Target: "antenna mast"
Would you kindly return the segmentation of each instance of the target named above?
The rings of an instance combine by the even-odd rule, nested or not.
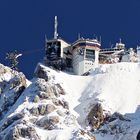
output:
[[[57,16],[55,16],[54,31],[54,39],[57,39],[58,35],[57,29],[58,25]]]
[[[80,33],[78,33],[78,39],[82,38],[81,37]]]
[[[102,40],[102,39],[101,35],[100,38],[100,44]]]
[[[45,33],[45,44],[47,41],[47,37]]]
[[[120,39],[120,45],[122,42],[121,37]]]

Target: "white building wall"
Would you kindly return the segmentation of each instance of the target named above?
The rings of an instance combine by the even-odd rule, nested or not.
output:
[[[84,73],[88,71],[94,67],[94,62],[93,61],[85,60],[84,63]]]
[[[73,60],[72,58],[73,69],[74,73],[78,75],[81,75],[89,71],[90,69],[98,67],[99,59],[99,51],[97,50],[95,50],[95,60],[90,60],[85,58],[85,55],[79,55],[78,53],[78,49],[75,49],[73,52],[73,58],[72,56]]]
[[[84,63],[84,73],[90,70],[90,69],[98,67],[99,59],[99,51],[95,51],[95,60],[86,60],[85,58]]]
[[[97,50],[95,50],[95,60],[90,60],[85,58],[84,63],[84,72],[82,73],[85,73],[89,71],[90,69],[98,67],[99,61],[99,51]]]
[[[82,75],[84,72],[85,74],[84,69],[84,61],[81,61],[79,64],[79,66],[78,75]]]
[[[78,54],[78,50],[76,48],[73,52],[72,62],[73,68],[74,73],[78,75],[84,74],[83,73],[84,69],[84,65],[83,60],[84,62],[84,56]]]
[[[70,45],[64,41],[60,39],[59,40],[61,43],[61,57],[64,58],[65,58],[64,51],[67,50]]]

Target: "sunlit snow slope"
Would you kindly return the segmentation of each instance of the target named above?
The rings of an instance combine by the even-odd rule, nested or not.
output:
[[[111,111],[112,113],[117,111],[118,112],[125,114],[126,113],[134,113],[140,103],[140,64],[136,63],[120,63],[116,64],[112,64],[102,65],[97,69],[92,71],[90,76],[78,76],[66,74],[61,72],[59,73],[55,73],[55,82],[58,82],[63,84],[65,89],[68,93],[66,98],[70,100],[70,106],[74,111],[79,114],[83,112],[79,112],[80,108],[88,107],[87,104],[90,100],[95,100],[95,98],[102,102],[104,106],[106,109]]]
[[[100,65],[98,69],[93,70],[89,76],[83,76],[69,75],[61,72],[59,73],[55,73],[55,83],[56,81],[63,84],[63,88],[67,91],[67,94],[65,98],[69,101],[71,111],[77,116],[78,123],[82,126],[85,127],[86,123],[86,119],[87,115],[91,108],[94,103],[99,102],[103,105],[103,107],[106,111],[110,111],[113,115],[114,112],[119,112],[119,113],[127,115],[132,119],[130,124],[125,124],[129,126],[130,126],[130,130],[126,130],[126,136],[123,136],[120,138],[125,139],[135,139],[136,136],[135,136],[138,131],[140,126],[139,124],[140,120],[139,121],[140,113],[139,109],[140,101],[140,64],[136,63],[117,63],[119,64],[114,64]],[[114,139],[111,137],[107,137],[106,139]],[[101,138],[105,139],[105,137]]]

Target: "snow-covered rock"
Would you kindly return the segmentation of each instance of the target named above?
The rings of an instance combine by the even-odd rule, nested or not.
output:
[[[107,64],[101,65],[97,68],[90,71],[88,76],[79,76],[66,73],[60,71],[56,71],[39,63],[35,71],[35,76],[32,80],[31,84],[25,87],[24,91],[20,95],[4,113],[0,121],[0,137],[2,140],[6,140],[10,137],[18,136],[14,139],[34,140],[83,140],[122,140],[135,140],[140,128],[140,107],[139,109],[140,101],[140,63],[125,63]],[[9,69],[7,74],[7,72],[2,71],[0,77],[0,86],[2,90],[0,97],[1,98],[0,107],[5,103],[2,99],[4,100],[3,93],[6,97],[10,97],[12,91],[16,89],[23,82],[14,82],[14,85],[10,86],[16,77],[11,74]],[[98,124],[96,128],[94,124]]]
[[[14,105],[16,101],[28,85],[29,83],[27,79],[26,78],[23,73],[20,72],[20,73],[17,72],[12,70],[9,68],[0,64],[0,70],[1,68],[0,77],[0,92],[1,90],[0,99],[0,121],[4,116],[6,112],[8,112],[12,105]]]

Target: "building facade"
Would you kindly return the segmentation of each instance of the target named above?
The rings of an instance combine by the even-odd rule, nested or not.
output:
[[[113,49],[113,47],[104,49],[101,49],[101,42],[96,39],[88,39],[80,38],[79,36],[78,40],[73,43],[68,43],[63,39],[58,36],[58,34],[57,30],[58,24],[57,18],[55,15],[54,31],[54,35],[53,39],[45,39],[45,50],[46,54],[45,59],[45,64],[54,68],[61,70],[68,69],[72,69],[74,73],[78,75],[82,75],[89,71],[91,69],[98,67],[99,64],[108,64],[120,62],[134,62],[139,61],[140,63],[140,47],[137,47],[137,54],[135,53],[133,49],[126,49],[124,44],[121,42],[121,38],[120,40],[116,45]]]
[[[74,73],[78,75],[81,75],[85,73],[91,69],[97,67],[98,67],[99,53],[101,44],[100,43],[100,42],[95,39],[86,39],[82,38],[73,43],[71,47],[72,47],[72,65]]]
[[[59,70],[65,69],[66,65],[66,60],[65,62],[67,54],[64,53],[67,52],[69,48],[70,44],[66,42],[66,41],[59,37],[58,36],[57,27],[58,25],[57,16],[55,16],[54,31],[54,35],[53,39],[49,39],[45,38],[45,52],[46,54],[44,60],[45,60],[45,64],[49,66],[51,66],[57,69],[61,69]]]
[[[85,73],[91,69],[97,67],[99,62],[99,53],[101,45],[101,44],[98,40],[94,39],[89,39],[79,38],[78,40],[71,44],[68,43],[62,39],[58,37],[57,27],[58,25],[57,17],[55,16],[54,32],[54,36],[53,39],[47,40],[49,39],[45,39],[45,50],[46,54],[45,59],[45,64],[49,66],[52,66],[57,69],[62,69],[66,67],[69,68],[71,67],[72,68],[74,73],[78,75],[81,75]]]
[[[108,64],[120,62],[122,61],[122,56],[124,55],[125,49],[125,44],[122,43],[120,38],[120,42],[116,43],[116,46],[114,47],[109,48],[101,49],[99,55],[99,63],[102,64]]]

